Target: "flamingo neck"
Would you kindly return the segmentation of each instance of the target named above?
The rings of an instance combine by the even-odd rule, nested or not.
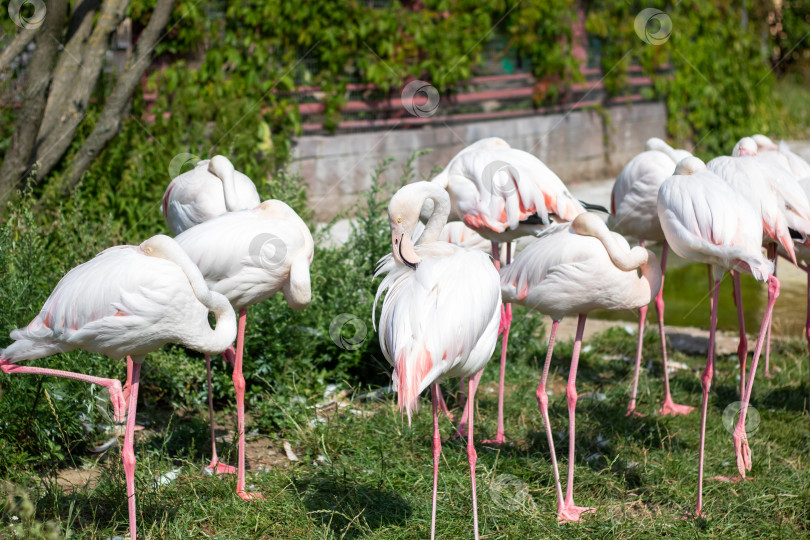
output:
[[[416,242],[417,245],[429,243],[438,241],[442,230],[446,224],[450,213],[450,201],[448,193],[436,184],[429,183],[424,190],[428,192],[425,200],[430,199],[433,203],[433,210],[425,226],[425,229]]]

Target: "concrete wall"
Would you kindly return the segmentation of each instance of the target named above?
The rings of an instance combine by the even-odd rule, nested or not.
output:
[[[318,135],[300,137],[295,148],[293,168],[298,170],[308,185],[308,194],[318,220],[328,220],[353,204],[358,194],[370,185],[371,175],[380,162],[390,157],[395,159],[384,176],[387,181],[398,181],[405,160],[417,149],[433,149],[430,153],[416,158],[414,165],[420,176],[427,176],[435,166],[442,168],[463,146],[484,137],[499,136],[515,147],[534,153],[568,184],[615,176],[632,156],[642,151],[647,137],[665,137],[666,111],[662,103],[631,104],[606,108],[612,122],[606,128],[598,112],[581,110],[563,114],[543,115],[491,121],[326,136]]]

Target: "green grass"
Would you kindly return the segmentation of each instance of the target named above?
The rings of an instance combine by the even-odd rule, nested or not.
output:
[[[654,415],[662,389],[655,332],[649,332],[644,345],[655,362],[653,372],[641,372],[639,410],[648,415],[642,418],[624,417],[632,364],[604,358],[633,352],[634,337],[615,327],[591,340],[580,362],[578,393],[601,392],[606,399],[580,399],[577,409],[576,503],[599,509],[580,524],[558,525],[548,448],[534,394],[543,355],[507,363],[506,431],[508,443],[499,449],[479,442],[495,434],[497,368],[492,364],[482,379],[476,416],[478,501],[483,538],[530,538],[771,537],[794,538],[810,536],[810,440],[806,349],[799,340],[774,343],[773,364],[780,369],[773,380],[758,377],[752,404],[761,415],[761,426],[750,438],[754,481],[734,484],[707,481],[705,489],[706,520],[682,520],[695,504],[699,411],[685,418],[662,418]],[[266,496],[263,502],[245,503],[234,494],[235,479],[201,476],[207,456],[207,414],[203,409],[170,412],[143,407],[138,420],[150,420],[149,433],[136,438],[138,517],[140,538],[425,538],[429,535],[432,476],[430,407],[427,399],[410,426],[400,415],[392,398],[373,401],[350,399],[361,391],[355,388],[343,407],[316,413],[319,396],[311,396],[306,403],[266,401],[250,413],[278,407],[289,422],[285,435],[302,460],[293,464],[281,459],[267,470],[250,469],[247,482]],[[46,537],[42,523],[51,522],[73,538],[103,538],[127,533],[127,513],[120,450],[112,449],[104,456],[72,456],[76,463],[101,470],[97,483],[67,492],[55,482],[53,471],[40,477],[24,472],[4,486],[10,498],[0,520],[0,538],[15,525],[21,534],[39,526],[31,538]],[[440,472],[437,535],[442,538],[471,538],[472,519],[470,487],[464,442],[444,440]],[[709,404],[706,477],[735,474],[732,438],[721,422],[724,408],[736,400],[736,357],[719,358]],[[563,479],[567,471],[567,412],[563,393],[572,345],[570,341],[557,344],[550,382],[550,413]],[[676,402],[699,405],[699,374],[705,359],[673,354],[673,359],[691,365],[671,378]],[[157,488],[155,476],[181,466],[177,481]],[[442,416],[441,431],[449,437],[454,425]],[[448,382],[445,392],[452,408],[455,382]],[[274,448],[282,448],[278,433],[266,434]],[[224,457],[235,464],[235,449],[225,446]],[[232,429],[230,417],[221,416],[220,425]],[[530,349],[513,339],[514,351]]]

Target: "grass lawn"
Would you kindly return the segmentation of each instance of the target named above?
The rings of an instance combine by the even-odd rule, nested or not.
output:
[[[662,389],[655,332],[649,332],[644,344],[654,362],[653,372],[643,370],[639,386],[641,419],[624,417],[632,365],[618,357],[632,354],[635,338],[616,326],[586,343],[579,370],[575,501],[598,510],[579,524],[558,525],[548,447],[535,397],[542,357],[507,363],[506,445],[499,448],[480,443],[495,433],[497,370],[493,362],[481,382],[476,418],[478,499],[482,538],[647,538],[665,536],[676,538],[810,537],[810,417],[808,413],[808,366],[805,345],[797,340],[774,343],[773,363],[779,370],[773,380],[758,377],[752,402],[762,421],[750,438],[753,460],[752,480],[736,484],[708,481],[705,488],[705,519],[685,520],[681,518],[695,507],[699,410],[687,417],[663,418],[655,415]],[[145,538],[428,538],[432,479],[431,452],[432,423],[428,399],[409,425],[400,415],[390,394],[380,399],[357,399],[364,390],[355,389],[331,406],[315,408],[321,397],[274,404],[288,415],[290,428],[283,434],[301,460],[286,461],[279,433],[250,436],[248,486],[263,493],[266,501],[245,503],[235,495],[235,477],[215,478],[199,474],[209,455],[206,409],[176,412],[143,408],[138,420],[150,424],[136,439],[139,536]],[[0,517],[0,536],[45,537],[54,523],[72,538],[106,538],[127,533],[127,511],[119,446],[101,455],[72,456],[77,465],[91,470],[93,481],[72,488],[56,480],[56,471],[39,477],[27,472],[4,484],[11,504]],[[442,538],[472,538],[470,485],[464,443],[445,439],[440,470],[437,535]],[[733,444],[722,420],[724,409],[736,400],[736,357],[719,358],[709,404],[706,477],[735,474]],[[551,377],[550,415],[563,480],[567,471],[567,414],[564,391],[572,342],[557,344]],[[671,377],[676,402],[699,406],[699,375],[705,359],[674,353],[671,359],[690,365]],[[175,469],[177,479],[160,487],[154,479]],[[226,444],[222,456],[235,464],[235,448]],[[454,425],[442,416],[442,434],[452,435]],[[230,412],[219,423],[233,430]]]

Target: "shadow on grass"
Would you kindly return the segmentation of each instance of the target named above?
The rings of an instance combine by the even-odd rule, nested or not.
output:
[[[411,508],[404,498],[395,492],[383,490],[371,484],[354,482],[350,479],[322,474],[316,474],[307,478],[295,480],[293,483],[309,515],[322,525],[329,528],[342,538],[356,538],[369,533],[378,528],[404,524],[411,513]]]

